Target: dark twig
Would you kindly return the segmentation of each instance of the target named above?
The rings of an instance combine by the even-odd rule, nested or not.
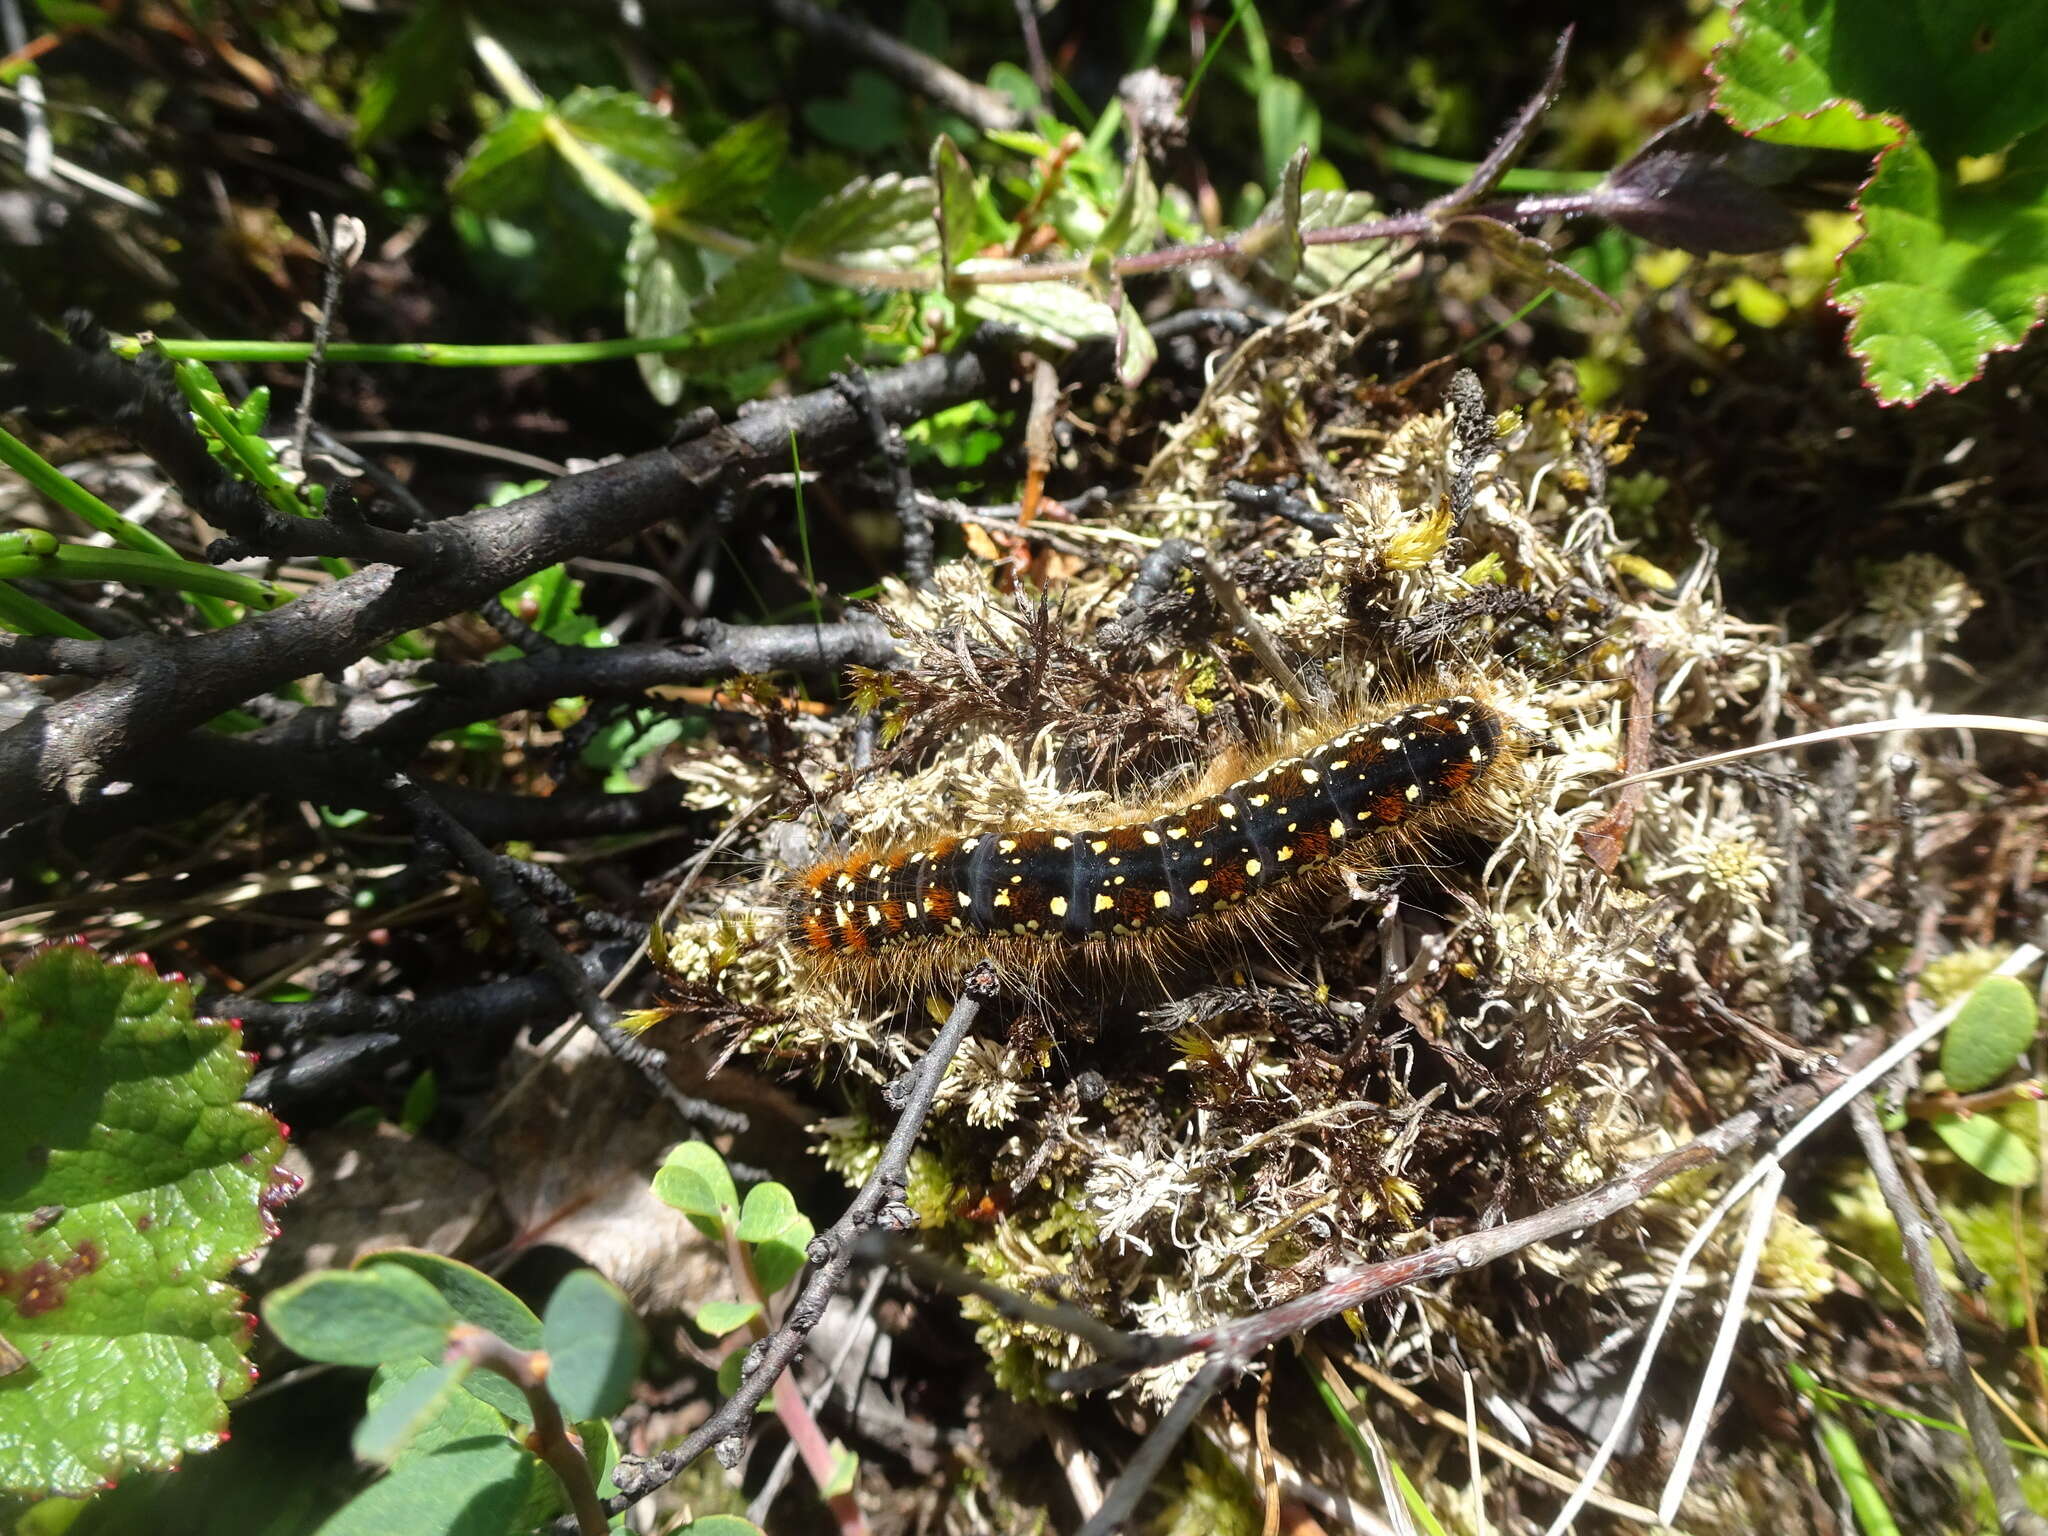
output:
[[[389,782],[415,820],[421,834],[446,848],[475,878],[529,956],[546,970],[613,1055],[634,1071],[689,1124],[725,1131],[744,1130],[747,1118],[734,1110],[683,1094],[667,1076],[665,1055],[639,1042],[617,1026],[617,1012],[582,968],[560,945],[513,872],[466,827],[403,774],[393,774]]]
[[[1319,538],[1333,538],[1343,528],[1342,520],[1335,515],[1317,511],[1285,486],[1258,486],[1239,480],[1230,480],[1222,488],[1223,498],[1241,510],[1259,516],[1278,516],[1309,530]]]
[[[2048,1536],[2048,1520],[2030,1510],[1994,1412],[1973,1378],[1933,1256],[1928,1223],[1904,1183],[1890,1143],[1867,1095],[1849,1106],[1855,1131],[1897,1227],[1923,1313],[1927,1336],[1925,1353],[1929,1363],[1946,1376],[1998,1513],[2001,1529],[2010,1536]]]
[[[971,81],[936,60],[845,10],[829,12],[808,0],[769,0],[768,11],[776,20],[799,29],[836,52],[861,57],[909,89],[926,95],[985,130],[1011,130],[1021,123],[1021,115],[1003,94]]]
[[[141,761],[164,762],[163,749],[217,714],[299,677],[338,671],[397,635],[469,610],[540,569],[629,537],[651,523],[705,509],[727,473],[787,458],[792,431],[809,453],[837,447],[855,438],[861,424],[838,392],[827,389],[776,403],[673,450],[659,449],[555,482],[531,496],[436,523],[433,529],[451,558],[429,571],[374,565],[230,628],[178,638],[153,648],[148,677],[126,672],[39,711],[0,735],[0,830],[68,802],[76,804]],[[885,417],[912,421],[985,391],[989,375],[975,353],[925,357],[869,380]],[[15,339],[5,296],[0,294],[0,351]],[[125,379],[108,404],[121,408],[130,392]]]
[[[0,673],[65,675],[107,677],[119,671],[122,664],[117,650],[105,642],[56,637],[0,633]]]
[[[1098,638],[1105,647],[1114,650],[1130,644],[1140,638],[1147,611],[1171,591],[1179,574],[1202,558],[1202,549],[1190,540],[1173,537],[1164,540],[1141,560],[1115,616],[1098,631]]]
[[[911,478],[906,447],[900,431],[885,418],[877,403],[866,371],[856,365],[845,373],[833,375],[832,383],[862,418],[881,453],[892,482],[895,508],[902,531],[904,575],[914,587],[929,583],[933,572],[934,536],[930,518],[919,499]]]
[[[1093,1515],[1080,1529],[1076,1536],[1109,1536],[1121,1530],[1143,1495],[1160,1474],[1174,1449],[1212,1397],[1245,1366],[1243,1362],[1219,1356],[1208,1360],[1186,1385],[1125,1466]]]
[[[1020,30],[1024,43],[1029,72],[1043,99],[1051,101],[1054,89],[1053,75],[1044,48],[1035,0],[1015,0]]]
[[[362,252],[367,231],[361,220],[349,215],[337,216],[331,226],[317,214],[313,216],[313,226],[321,248],[324,276],[322,299],[316,324],[311,357],[307,361],[294,420],[293,441],[294,463],[304,469],[308,440],[313,423],[312,412],[317,383],[332,333],[343,278]]]
[[[755,1407],[797,1356],[851,1267],[859,1237],[876,1226],[900,1231],[916,1219],[903,1202],[909,1160],[949,1064],[983,1005],[997,996],[999,985],[993,964],[984,960],[965,974],[959,999],[926,1055],[910,1075],[898,1121],[874,1169],[842,1216],[809,1244],[810,1276],[786,1312],[782,1328],[749,1349],[746,1369],[734,1394],[680,1445],[639,1463],[622,1462],[613,1475],[622,1493],[607,1503],[608,1512],[616,1514],[667,1483],[708,1450],[739,1438],[751,1423]]]

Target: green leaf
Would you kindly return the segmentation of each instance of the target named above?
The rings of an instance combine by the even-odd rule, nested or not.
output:
[[[1299,269],[1293,279],[1295,290],[1306,298],[1359,287],[1384,272],[1386,244],[1381,241],[1365,241],[1346,245],[1327,244],[1301,247]],[[1336,228],[1364,222],[1378,210],[1370,193],[1351,191],[1337,193],[1304,190],[1301,195],[1299,229],[1303,231]]]
[[[831,273],[810,273],[849,283],[857,282],[861,268],[900,271],[931,264],[937,255],[936,188],[928,177],[904,178],[893,173],[873,178],[857,178],[807,212],[792,230],[784,247],[788,258],[832,268]]]
[[[493,1332],[515,1348],[528,1351],[541,1347],[542,1324],[527,1306],[496,1280],[471,1266],[437,1253],[411,1248],[394,1248],[366,1254],[353,1266],[357,1272],[392,1269],[414,1273],[437,1290],[461,1320]]]
[[[445,0],[430,0],[395,34],[388,45],[369,63],[358,103],[355,142],[359,147],[398,137],[425,122],[448,104],[457,90],[468,52],[468,40],[460,7]]]
[[[267,1209],[288,1187],[275,1171],[284,1140],[272,1116],[239,1100],[251,1072],[234,1026],[192,1020],[189,988],[139,961],[110,963],[82,945],[64,945],[29,957],[0,987],[0,1336],[25,1358],[25,1368],[0,1379],[0,1491],[82,1494],[134,1468],[161,1467],[218,1443],[227,1425],[226,1403],[246,1391],[254,1374],[243,1352],[251,1328],[240,1293],[223,1283],[230,1269],[263,1246],[274,1230]]]
[[[702,1332],[714,1338],[722,1337],[748,1325],[754,1319],[762,1315],[763,1310],[757,1302],[724,1300],[706,1303],[699,1309],[692,1320]]]
[[[703,1234],[714,1239],[721,1239],[728,1224],[736,1218],[739,1201],[735,1185],[722,1157],[706,1142],[689,1140],[674,1147],[652,1182],[655,1198],[687,1215]]]
[[[741,1382],[747,1349],[739,1346],[733,1349],[721,1360],[716,1378],[719,1391],[722,1396],[729,1397],[736,1392]],[[773,1396],[771,1392],[765,1394],[756,1405],[755,1414],[765,1414],[773,1411]]]
[[[596,1270],[582,1269],[568,1274],[551,1294],[543,1318],[542,1346],[551,1361],[547,1387],[569,1419],[609,1418],[624,1408],[645,1351],[645,1332],[624,1293]]]
[[[1110,261],[1116,255],[1148,250],[1157,242],[1160,232],[1158,191],[1142,155],[1134,155],[1127,167],[1116,198],[1107,215],[1102,230],[1089,254],[1090,267],[1106,274]]]
[[[413,1443],[418,1434],[443,1417],[458,1398],[464,1398],[463,1383],[475,1366],[467,1359],[448,1362],[413,1376],[373,1405],[356,1427],[350,1440],[357,1459],[389,1468]]]
[[[699,1519],[680,1529],[674,1536],[765,1536],[760,1527],[739,1516],[719,1513]]]
[[[1913,399],[1936,387],[1957,388],[1976,376],[1987,353],[2017,346],[2039,320],[2048,290],[2048,129],[2029,135],[2007,153],[2002,172],[1990,180],[1964,185],[1940,169],[1915,135],[1886,153],[1861,197],[1866,234],[1844,254],[1831,298],[1851,315],[1849,346],[1863,361],[1867,385],[1886,404]]]
[[[776,1236],[754,1246],[753,1261],[757,1280],[765,1292],[771,1295],[780,1289],[802,1269],[807,1260],[807,1249],[815,1234],[812,1223],[800,1214]]]
[[[551,1476],[537,1458],[501,1435],[454,1442],[427,1454],[404,1458],[396,1469],[364,1491],[318,1529],[316,1536],[392,1536],[396,1532],[430,1533],[434,1536],[508,1536],[539,1484]]]
[[[1985,978],[1972,992],[1943,1036],[1940,1067],[1948,1086],[1956,1092],[1972,1092],[1990,1086],[2011,1073],[2038,1033],[2038,1015],[2033,991],[2011,976],[1993,975]]]
[[[310,1360],[366,1367],[413,1356],[439,1357],[457,1316],[442,1294],[421,1277],[395,1265],[380,1271],[317,1270],[285,1285],[264,1300],[264,1320],[285,1346]]]
[[[949,135],[941,134],[934,140],[930,160],[931,176],[936,189],[935,210],[940,254],[949,288],[957,264],[971,259],[980,247],[976,178],[961,151]]]
[[[839,98],[819,98],[808,101],[803,110],[804,123],[823,139],[858,154],[872,154],[895,146],[909,134],[903,91],[892,81],[872,69],[860,68],[850,74],[847,93]]]
[[[401,1111],[399,1126],[410,1135],[422,1131],[435,1114],[439,1100],[437,1079],[432,1067],[421,1072],[408,1089]]]
[[[680,214],[701,208],[712,209],[723,218],[757,200],[787,156],[788,126],[780,110],[765,113],[736,124],[687,161],[677,176],[660,186],[650,198],[658,214]]]
[[[828,1499],[852,1492],[857,1480],[860,1464],[860,1458],[835,1437],[830,1443],[832,1465],[830,1473],[819,1485],[819,1494]]]
[[[1989,154],[2048,124],[2048,7],[2035,0],[1975,0],[1967,5],[1914,0],[1866,0],[1851,6],[1832,0],[1745,0],[1733,13],[1730,39],[1715,53],[1716,107],[1739,127],[1777,141],[1853,149],[1877,148],[1898,138],[1898,125],[1870,121],[1878,113],[1901,119],[1940,157]]]
[[[1286,165],[1299,148],[1306,147],[1311,158],[1320,150],[1322,117],[1302,86],[1290,76],[1276,75],[1266,81],[1258,91],[1257,110],[1260,142],[1267,186],[1277,185]]]
[[[556,112],[560,123],[605,165],[646,195],[685,176],[699,158],[679,126],[641,95],[606,87],[579,87],[562,100]]]
[[[1117,316],[1107,303],[1077,286],[1054,280],[992,285],[974,290],[961,306],[966,314],[1015,327],[1033,341],[1065,351],[1088,338],[1115,334]],[[963,266],[962,275],[971,277],[978,262]]]
[[[746,1195],[737,1234],[742,1242],[757,1244],[777,1237],[802,1218],[791,1191],[779,1183],[767,1182],[753,1186]]]
[[[1119,305],[1115,350],[1115,366],[1119,381],[1127,387],[1134,387],[1146,377],[1157,360],[1157,345],[1134,306],[1126,300]]]
[[[1619,314],[1620,304],[1577,271],[1557,259],[1546,243],[1505,223],[1482,215],[1466,214],[1447,221],[1447,229],[1474,238],[1504,266],[1522,277],[1525,282],[1541,287],[1548,287]]]
[[[471,1370],[452,1393],[437,1396],[410,1420],[410,1438],[405,1453],[418,1457],[448,1444],[487,1435],[508,1435],[524,1418],[524,1412],[516,1419],[492,1406],[475,1390],[479,1382],[494,1381],[511,1386],[493,1373]],[[381,1415],[393,1398],[408,1393],[421,1377],[438,1377],[444,1368],[440,1361],[416,1356],[379,1366],[371,1378],[366,1410],[368,1417]]]
[[[625,319],[628,332],[635,336],[665,336],[679,334],[691,325],[697,303],[707,289],[706,261],[712,254],[677,238],[663,235],[649,223],[634,229],[626,258],[629,275],[625,299]],[[658,353],[639,355],[635,360],[646,387],[659,404],[670,406],[680,400],[689,377],[689,366]]]
[[[2041,1172],[2038,1156],[2027,1140],[2016,1134],[1995,1115],[1981,1113],[1968,1116],[1942,1116],[1931,1121],[1932,1128],[1955,1155],[1994,1182],[2023,1189],[2038,1182]]]

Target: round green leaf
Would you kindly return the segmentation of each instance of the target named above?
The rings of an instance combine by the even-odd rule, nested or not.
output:
[[[2007,1076],[2031,1044],[2039,1028],[2034,992],[2011,976],[1992,975],[1976,986],[1943,1037],[1940,1068],[1949,1087],[1958,1092],[1971,1092],[1987,1087]]]
[[[20,1368],[0,1378],[0,1491],[85,1493],[134,1468],[161,1467],[217,1443],[226,1427],[226,1403],[246,1391],[254,1374],[243,1353],[252,1324],[225,1275],[274,1235],[269,1210],[291,1187],[275,1171],[284,1141],[276,1120],[239,1099],[251,1071],[233,1025],[193,1021],[187,985],[158,975],[145,961],[110,963],[83,946],[67,945],[32,956],[0,988],[0,1335],[24,1358]]]
[[[355,1265],[357,1272],[389,1268],[412,1272],[439,1292],[459,1319],[490,1331],[520,1350],[541,1348],[542,1324],[530,1308],[494,1279],[471,1266],[445,1256],[420,1249],[396,1248],[366,1254]]]
[[[645,1334],[629,1301],[619,1289],[594,1269],[581,1269],[567,1275],[549,1298],[543,1320],[542,1345],[551,1360],[547,1386],[565,1415],[570,1419],[609,1418],[625,1406],[645,1348]]]
[[[756,1302],[723,1300],[707,1303],[695,1313],[694,1321],[700,1330],[713,1337],[721,1337],[745,1326],[763,1312],[761,1306]]]
[[[2041,1177],[2038,1156],[2026,1140],[2017,1135],[1992,1114],[1977,1114],[1966,1117],[1945,1115],[1931,1122],[1933,1129],[1954,1154],[1989,1179],[2004,1185],[2023,1188],[2034,1185]]]
[[[441,1419],[461,1394],[463,1380],[474,1368],[474,1362],[462,1358],[430,1369],[408,1379],[372,1405],[352,1434],[351,1446],[358,1460],[390,1467],[421,1432]]]
[[[392,1265],[378,1272],[318,1270],[286,1285],[264,1300],[264,1319],[284,1345],[310,1360],[366,1367],[416,1355],[439,1357],[457,1315],[437,1289],[410,1271]]]
[[[701,1141],[689,1141],[675,1146],[653,1180],[652,1191],[659,1200],[686,1214],[705,1235],[718,1240],[739,1204],[738,1193],[724,1161],[714,1148]]]
[[[771,1295],[791,1280],[803,1267],[807,1258],[806,1250],[814,1235],[814,1229],[809,1220],[799,1214],[778,1236],[755,1246],[753,1256],[756,1277],[763,1291]]]
[[[537,1458],[501,1435],[455,1442],[428,1454],[408,1457],[390,1474],[370,1486],[320,1527],[315,1536],[392,1536],[396,1532],[432,1533],[436,1536],[505,1536],[529,1505],[538,1484],[551,1477]]]
[[[786,1187],[773,1181],[756,1185],[748,1191],[742,1210],[738,1233],[741,1242],[758,1243],[777,1237],[795,1221],[801,1219],[794,1198]]]

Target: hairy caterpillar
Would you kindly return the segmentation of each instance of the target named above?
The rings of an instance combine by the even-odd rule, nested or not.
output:
[[[1350,872],[1387,866],[1394,852],[1442,829],[1478,824],[1499,814],[1527,741],[1499,706],[1467,691],[1423,700],[1390,713],[1336,717],[1297,732],[1253,768],[1222,765],[1186,799],[1130,810],[1096,826],[1037,826],[859,849],[798,872],[783,907],[783,939],[803,961],[859,990],[932,983],[986,953],[1006,969],[1038,973],[1074,964],[1147,964],[1310,904]]]

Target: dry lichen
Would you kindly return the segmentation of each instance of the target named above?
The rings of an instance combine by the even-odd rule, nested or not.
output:
[[[1555,1201],[1697,1131],[1687,1105],[1724,1113],[1751,1091],[1760,1054],[1740,1025],[1798,1034],[1837,1003],[1815,968],[1816,926],[1794,874],[1825,854],[1839,880],[1875,851],[1843,837],[1890,814],[1889,775],[1857,766],[1825,784],[1753,770],[1644,784],[1624,812],[1604,786],[1623,767],[1632,711],[1653,713],[1652,754],[1666,760],[1926,701],[1924,687],[1975,596],[1938,561],[1903,561],[1831,645],[1841,664],[1820,677],[1810,647],[1724,611],[1712,549],[1643,548],[1618,534],[1608,489],[1635,425],[1546,392],[1501,419],[1455,527],[1452,416],[1342,379],[1342,306],[1314,306],[1232,360],[1111,520],[1130,534],[1202,541],[1301,668],[1341,698],[1484,673],[1535,739],[1512,824],[1359,881],[1315,923],[1214,962],[1163,1000],[1141,986],[1024,1001],[993,1034],[961,1051],[927,1135],[926,1198],[993,1197],[993,1225],[919,1204],[931,1240],[1003,1285],[1066,1296],[1124,1325],[1178,1332],[1312,1289],[1328,1272]],[[890,584],[876,606],[906,643],[906,671],[862,682],[901,747],[878,767],[855,769],[849,720],[820,732],[805,770],[841,842],[1016,826],[1109,803],[1103,764],[1128,764],[1136,728],[1155,783],[1227,749],[1246,719],[1284,731],[1289,702],[1197,580],[1184,573],[1103,655],[1093,636],[1116,613],[1134,564],[1119,553],[1078,570],[1051,608],[1021,599],[981,560],[955,560],[921,593]],[[1712,1192],[1706,1179],[1672,1187],[1611,1228],[1519,1255],[1512,1286],[1481,1273],[1396,1304],[1394,1331],[1367,1317],[1360,1349],[1418,1372],[1457,1333],[1469,1363],[1521,1380],[1586,1342],[1549,1331],[1653,1296]],[[864,1007],[803,977],[777,950],[728,940],[733,906],[765,906],[766,885],[693,899],[669,942],[686,975],[778,1017],[750,1028],[745,1048],[853,1084],[889,1080],[917,1057],[945,1000],[911,996]],[[1764,1259],[1766,1314],[1781,1341],[1797,1338],[1831,1281],[1817,1238],[1787,1215]],[[1024,1393],[1087,1353],[1069,1338],[1011,1324],[974,1301],[966,1308],[1005,1388]],[[1319,456],[1305,498],[1340,521],[1334,538],[1246,518],[1221,496],[1222,481],[1292,472]],[[854,1181],[865,1121],[831,1121],[828,1160]],[[1855,935],[1822,931],[1837,976],[1857,962]],[[1185,1366],[1137,1384],[1154,1402],[1172,1394]],[[1925,774],[1917,790],[1937,803],[1952,786]],[[1604,838],[1622,855],[1611,871],[1594,854]],[[1686,1034],[1687,1073],[1666,1041]]]

